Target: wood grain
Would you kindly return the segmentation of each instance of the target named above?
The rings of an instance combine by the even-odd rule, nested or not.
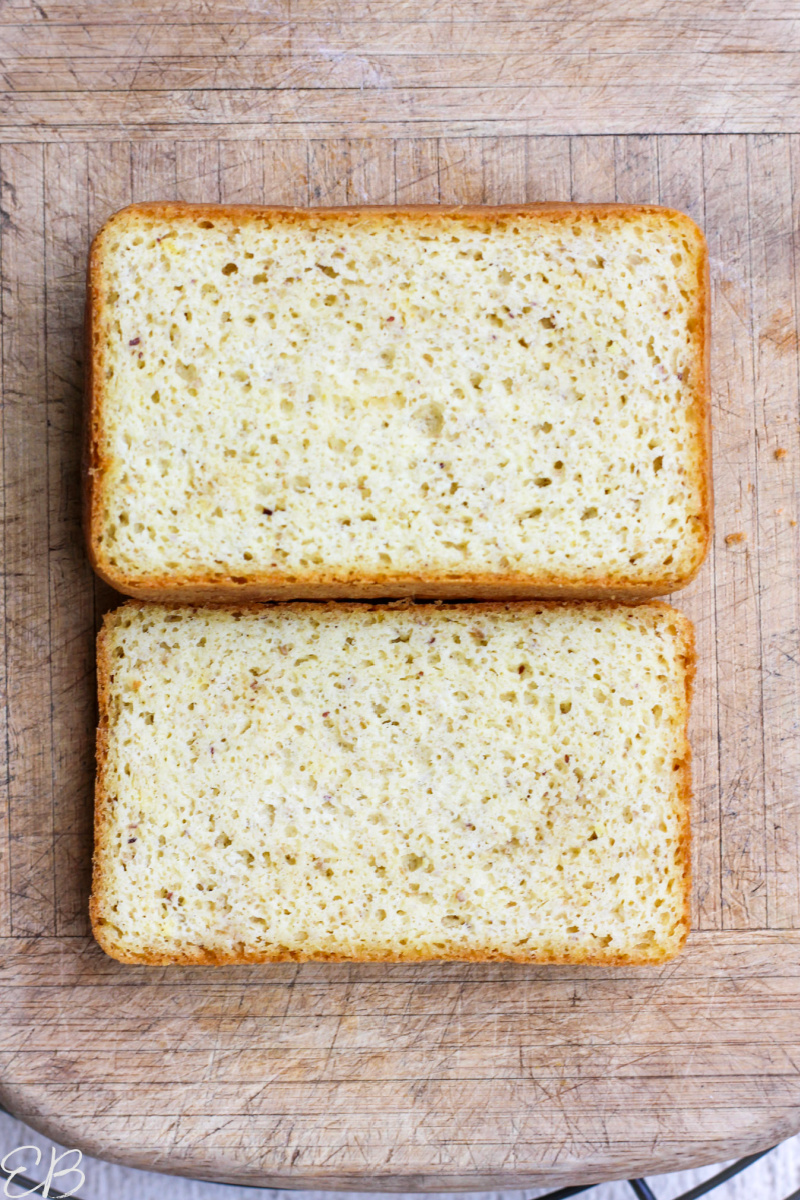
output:
[[[363,139],[348,139],[347,203],[353,205],[374,203],[383,204],[395,204],[394,144],[387,140],[372,141]]]
[[[743,10],[739,3],[643,0],[633,16],[615,0],[539,0],[347,1],[257,0],[190,6],[167,0],[120,6],[105,0],[9,0],[0,7],[0,119],[4,556],[3,800],[0,821],[0,1096],[18,1115],[67,1144],[136,1165],[240,1182],[322,1187],[453,1190],[592,1180],[715,1161],[767,1145],[800,1128],[800,454],[798,395],[800,275],[800,14],[776,0]],[[712,262],[714,433],[717,529],[709,560],[696,582],[673,600],[696,620],[700,657],[694,713],[694,930],[684,956],[660,969],[536,968],[505,965],[282,965],[212,970],[124,967],[105,957],[88,937],[86,910],[94,705],[92,637],[101,614],[119,598],[91,577],[81,546],[77,504],[83,272],[89,237],[110,214],[133,198],[296,204],[516,202],[572,199],[659,202],[686,210],[706,229]]]
[[[720,766],[719,755],[712,752],[694,757],[693,776],[695,799],[693,815],[694,837],[693,869],[694,885],[692,925],[703,930],[721,927],[721,883]],[[705,578],[697,581],[677,597],[678,604],[695,623],[698,651],[698,660],[690,735],[694,744],[702,740],[710,747],[720,744],[717,695],[717,626],[714,588],[706,581],[716,579],[717,562],[716,547],[712,539]],[[703,183],[703,139],[699,137],[673,137],[657,138],[659,202],[686,212],[702,227],[706,226],[705,199]]]
[[[221,198],[221,183],[220,176],[221,164],[220,147],[217,141],[183,142],[177,145],[175,167],[176,174],[175,195],[177,199],[188,202],[219,202]]]
[[[230,41],[247,46],[220,61],[217,51],[219,32],[216,28],[190,59],[180,57],[180,30],[155,28],[147,45],[137,37],[138,46],[97,47],[88,57],[85,46],[72,55],[51,53],[35,59],[9,57],[5,73],[8,90],[19,96],[123,92],[145,98],[148,93],[209,92],[218,88],[265,91],[303,89],[310,92],[330,88],[376,92],[396,88],[425,92],[441,87],[444,68],[449,84],[475,90],[527,92],[535,79],[543,91],[603,88],[615,79],[625,78],[631,96],[651,84],[656,54],[661,92],[679,96],[686,91],[686,72],[703,79],[705,87],[730,85],[742,53],[733,48],[721,52],[708,43],[719,39],[700,35],[690,51],[675,43],[675,30],[668,25],[650,28],[650,46],[634,55],[619,46],[625,42],[617,28],[595,31],[591,54],[586,52],[586,32],[576,29],[571,48],[559,34],[558,22],[533,32],[526,26],[471,26],[470,37],[451,35],[460,31],[430,23],[402,27],[404,43],[398,47],[397,24],[369,25],[355,36],[349,26],[345,37],[330,39],[330,24],[295,28],[289,36],[282,27],[269,39],[262,31],[223,31]],[[800,82],[796,36],[788,50],[765,46],[747,65],[747,83],[792,91]],[[74,31],[60,27],[48,30],[51,39],[69,33]]]
[[[756,465],[750,243],[753,230],[749,213],[747,143],[744,137],[704,139],[705,223],[713,269],[712,389],[715,397],[714,452],[716,535],[714,590],[717,619],[717,660],[718,752],[720,777],[721,879],[722,923],[725,928],[762,928],[766,926],[766,887],[762,681],[756,497]],[[754,795],[762,796],[762,804],[752,804]]]
[[[634,136],[618,136],[614,140],[615,188],[615,200],[624,203],[661,203],[659,180],[658,157],[658,143],[656,137]]]
[[[500,137],[483,139],[483,188],[484,202],[491,205],[516,204],[527,202],[527,166],[526,139],[518,137]]]
[[[5,146],[0,157],[5,218],[2,237],[4,429],[5,504],[6,638],[8,774],[8,856],[9,864],[8,922],[14,935],[55,933],[55,849],[53,811],[53,754],[50,715],[52,697],[49,556],[49,436],[47,407],[46,304],[44,221],[44,154],[41,145]]]
[[[480,204],[484,202],[483,159],[483,139],[475,137],[441,139],[439,143],[439,196],[441,204]]]
[[[543,4],[455,2],[430,6],[418,1],[334,6],[321,17],[318,5],[277,0],[269,5],[213,4],[201,15],[158,0],[138,6],[134,22],[108,0],[83,4],[64,1],[41,6],[6,4],[3,9],[0,139],[16,141],[24,129],[28,139],[85,141],[88,130],[106,129],[109,136],[148,140],[154,131],[191,140],[226,125],[228,136],[348,136],[356,125],[360,136],[405,135],[416,125],[419,136],[638,133],[791,131],[800,116],[800,19],[777,0],[755,12],[736,10],[731,0],[717,0],[698,11],[687,6],[638,5],[635,16],[621,12],[619,3],[576,0],[554,12]]]
[[[308,148],[308,203],[317,206],[328,206],[343,205],[347,204],[347,176],[349,168],[349,155],[347,141],[342,139],[327,141],[310,141]]]
[[[262,144],[255,142],[220,141],[219,146],[220,194],[228,203],[259,204],[265,201],[265,163]]]
[[[306,205],[312,203],[310,191],[311,157],[311,147],[303,141],[265,142],[261,148],[264,178],[263,200],[268,204]]]
[[[767,870],[767,924],[781,928],[800,927],[800,876],[797,869],[800,816],[800,731],[796,701],[800,690],[800,566],[798,530],[800,494],[792,467],[797,465],[798,401],[798,330],[795,307],[791,148],[787,138],[756,137],[748,139],[749,195],[751,218],[751,257],[757,465],[756,493],[759,555],[759,583],[762,594],[768,585],[772,601],[761,606],[762,698],[764,713],[765,829]]]
[[[0,737],[0,778],[3,789],[3,801],[0,805],[0,897],[6,897],[5,903],[0,902],[0,937],[8,937],[11,933],[11,908],[10,819],[9,804],[10,794],[11,750],[9,731],[9,643],[7,610],[8,578],[4,569],[0,599],[0,617],[2,625],[3,670],[0,674],[0,699],[5,737]],[[0,518],[2,522],[4,564],[9,518],[6,491],[6,444],[5,435],[6,413],[5,404],[0,402],[0,486]],[[0,285],[0,394],[5,395],[6,386],[4,357],[5,351],[4,327],[5,323],[6,289]],[[8,212],[3,206],[8,187],[2,176],[2,151],[0,151],[0,214]],[[0,215],[0,266],[2,266],[2,252],[3,236],[8,220],[7,215]]]
[[[589,196],[593,201],[612,202],[616,197],[614,138],[609,136],[597,137],[580,136],[570,140],[571,199],[581,202],[589,202]]]
[[[3,25],[26,24],[39,35],[45,23],[50,25],[115,26],[134,30],[146,23],[166,23],[200,32],[206,27],[239,20],[248,24],[279,20],[301,22],[319,21],[319,7],[315,0],[286,0],[215,0],[214,4],[190,11],[181,0],[139,0],[135,9],[119,9],[107,0],[48,0],[46,7],[38,0],[7,0],[1,11]],[[442,0],[432,16],[429,0],[364,0],[354,15],[350,0],[331,0],[324,13],[330,22],[345,20],[353,24],[382,19],[401,21],[424,20],[445,25],[481,20],[488,23],[525,22],[535,23],[554,20],[552,0],[530,0],[521,14],[518,0]],[[582,18],[619,27],[627,16],[614,0],[573,0],[564,6],[564,21]],[[728,35],[732,17],[749,33],[748,21],[753,9],[743,12],[739,0],[712,0],[703,6],[702,21]],[[758,6],[758,20],[782,21],[784,29],[798,19],[782,0],[766,0]],[[680,28],[689,29],[688,23],[698,18],[695,0],[673,0],[669,12]],[[664,17],[663,0],[641,0],[635,13],[641,21]]]
[[[91,831],[94,764],[92,745],[96,714],[92,686],[94,674],[94,580],[84,552],[80,528],[81,496],[78,480],[81,454],[81,401],[83,353],[83,331],[80,313],[84,295],[85,249],[89,237],[87,148],[83,145],[47,145],[44,154],[44,172],[46,300],[45,321],[47,367],[45,380],[49,431],[48,480],[48,515],[51,711],[53,767],[53,804],[56,931],[68,935],[86,932],[85,894],[89,883],[89,864],[85,850]],[[53,664],[70,662],[70,672],[59,672]]]
[[[167,191],[171,196],[177,193],[177,148],[175,143],[149,142],[136,142],[130,149],[131,203],[151,201]]]
[[[572,198],[571,159],[571,146],[570,139],[563,137],[541,137],[526,138],[526,168],[527,182],[526,199],[530,204],[549,200],[568,201]]]
[[[416,139],[406,138],[395,141],[395,183],[396,197],[395,202],[402,205],[438,203],[440,191],[439,186],[439,169],[438,146],[436,139]]]
[[[239,967],[218,970],[122,967],[79,938],[5,943],[0,987],[13,988],[18,1001],[8,1019],[0,1070],[15,1074],[18,1113],[67,1143],[143,1166],[253,1182],[305,1185],[451,1189],[586,1179],[706,1161],[712,1149],[722,1158],[785,1135],[796,1126],[800,942],[795,934],[695,933],[683,958],[661,969],[536,968],[505,965],[279,965],[271,969]],[[33,1019],[42,1033],[35,1044],[8,1045],[13,1029],[30,1031]],[[681,1102],[664,1107],[664,1091],[673,1084],[681,1089]],[[55,973],[69,993],[69,1005],[47,979]],[[732,1072],[731,1048],[741,1046]],[[43,1117],[40,1097],[51,1096]]]
[[[600,64],[589,59],[614,54],[634,64],[633,80],[651,82],[654,56],[661,60],[677,54],[690,63],[701,54],[723,64],[733,54],[766,57],[768,67],[781,56],[786,79],[794,79],[791,52],[800,49],[800,20],[741,13],[735,27],[722,30],[706,9],[688,27],[663,11],[614,19],[603,16],[597,4],[571,4],[571,12],[533,17],[517,12],[509,20],[492,17],[488,5],[454,19],[452,5],[441,4],[435,9],[399,4],[384,4],[382,14],[371,15],[365,7],[332,17],[317,10],[302,18],[296,11],[291,20],[259,13],[259,20],[233,22],[217,7],[208,23],[193,21],[191,55],[186,54],[186,26],[171,15],[160,21],[145,11],[136,26],[106,19],[110,6],[100,4],[79,21],[49,21],[39,27],[34,43],[25,24],[8,25],[4,37],[4,57],[11,84],[14,72],[29,72],[47,90],[81,90],[82,70],[92,73],[92,88],[108,83],[119,90],[148,90],[153,78],[147,74],[150,63],[158,63],[163,73],[156,78],[162,87],[174,63],[204,81],[227,87],[253,83],[250,73],[261,59],[279,64],[288,72],[294,58],[333,59],[333,69],[353,63],[352,54],[427,61],[433,55],[442,66],[452,55],[471,68],[474,55],[489,61],[493,54],[535,55],[568,61],[570,54],[581,52],[591,80]],[[316,81],[318,86],[332,88],[341,77],[337,74]],[[131,74],[104,75],[114,61]],[[293,87],[305,86],[302,74],[294,80]],[[685,45],[689,31],[695,35],[692,45]]]

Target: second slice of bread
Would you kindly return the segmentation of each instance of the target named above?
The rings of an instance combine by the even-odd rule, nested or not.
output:
[[[99,643],[100,720],[92,919],[96,937],[109,954],[128,963],[214,963],[301,959],[380,960],[453,959],[620,963],[660,962],[678,952],[688,931],[690,754],[686,734],[694,656],[691,624],[667,605],[540,604],[436,606],[292,605],[245,609],[171,607],[132,603],[108,616]]]
[[[710,529],[706,253],[702,235],[688,217],[670,210],[616,206],[544,206],[519,209],[300,211],[161,204],[137,206],[115,216],[96,238],[90,260],[87,503],[88,548],[97,571],[121,591],[144,598],[201,600],[406,595],[472,598],[504,596],[643,597],[677,588],[692,578],[704,556]]]

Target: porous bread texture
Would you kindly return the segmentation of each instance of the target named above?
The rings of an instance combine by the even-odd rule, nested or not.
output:
[[[702,235],[688,217],[670,210],[616,206],[510,210],[286,211],[160,205],[126,209],[104,226],[92,249],[89,286],[91,350],[88,480],[89,546],[94,565],[118,589],[147,598],[228,597],[427,595],[647,595],[686,584],[701,564],[709,536],[706,253]]]
[[[679,952],[688,929],[690,776],[686,726],[694,656],[691,623],[666,605],[537,604],[400,606],[305,605],[197,609],[132,603],[107,617],[99,645],[100,708],[92,923],[99,944],[116,959],[148,963],[215,963],[293,959],[390,960],[451,959],[618,963],[657,963]]]

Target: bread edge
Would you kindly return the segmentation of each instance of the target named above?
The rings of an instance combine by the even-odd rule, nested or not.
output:
[[[708,247],[703,232],[687,214],[663,205],[599,204],[552,202],[511,206],[354,206],[313,208],[160,202],[128,205],[111,216],[94,237],[88,259],[85,327],[86,349],[82,501],[85,538],[89,561],[100,578],[118,591],[135,598],[160,601],[227,602],[290,599],[375,599],[405,596],[427,599],[561,598],[631,601],[655,597],[687,586],[697,575],[707,555],[713,529],[713,496],[711,466],[710,376],[710,296]],[[480,219],[549,213],[558,218],[594,212],[624,216],[640,213],[658,213],[683,219],[699,242],[698,269],[698,327],[695,334],[695,371],[698,382],[698,461],[696,470],[700,493],[703,534],[697,552],[687,572],[631,581],[602,575],[578,582],[564,581],[563,577],[514,573],[491,575],[474,573],[453,578],[448,573],[359,575],[345,578],[332,572],[308,571],[290,581],[281,571],[243,577],[211,577],[209,573],[183,576],[134,575],[111,565],[103,553],[101,545],[104,464],[101,447],[103,441],[102,344],[98,328],[104,313],[100,286],[104,240],[114,227],[142,214],[163,219],[210,217],[254,219],[265,215],[300,219],[329,216],[402,216],[437,217],[455,215]]]
[[[130,600],[105,616],[97,641],[98,721],[96,748],[97,773],[95,787],[92,887],[89,908],[93,937],[108,956],[122,963],[151,966],[234,965],[293,962],[369,963],[452,962],[508,962],[549,965],[657,966],[672,960],[683,951],[690,928],[692,880],[691,861],[691,810],[692,796],[691,751],[688,728],[697,657],[694,628],[691,620],[666,602],[655,600],[650,606],[670,615],[676,624],[684,662],[681,761],[675,796],[680,825],[676,861],[682,870],[683,896],[682,933],[676,944],[665,953],[654,955],[609,955],[581,953],[573,955],[511,954],[462,950],[434,955],[361,954],[357,957],[321,953],[281,952],[224,954],[199,948],[196,952],[171,955],[152,950],[128,954],[104,936],[105,881],[101,851],[110,821],[105,775],[108,752],[110,661],[108,651],[109,635],[123,613],[150,607],[146,602]],[[539,601],[475,603],[468,606],[470,612],[493,610],[584,607],[579,601]],[[315,604],[299,602],[292,609],[323,608],[345,611],[364,611],[367,606],[359,602]],[[252,612],[276,605],[250,604],[208,606],[230,612]],[[419,606],[407,599],[379,606],[383,609],[408,610]],[[597,607],[617,609],[622,606],[610,601],[597,601]],[[176,609],[188,606],[167,603],[164,607]],[[436,604],[423,607],[464,607]]]

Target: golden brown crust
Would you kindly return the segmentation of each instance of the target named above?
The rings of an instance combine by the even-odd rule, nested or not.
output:
[[[201,576],[189,576],[179,585],[167,577],[144,577],[136,581],[95,566],[97,574],[114,588],[136,599],[172,603],[220,604],[280,601],[371,600],[406,598],[461,601],[524,600],[639,602],[662,596],[665,590],[681,588],[691,580],[645,583],[627,586],[609,577],[598,576],[592,581],[579,584],[560,583],[543,577],[509,573],[493,576],[465,574],[456,579],[434,575],[374,576],[360,575],[349,581],[322,572],[310,573],[301,581],[276,575],[265,575],[239,583],[229,579],[210,580]]]
[[[681,217],[700,242],[701,252],[697,260],[698,288],[697,327],[695,332],[696,374],[698,393],[698,403],[697,425],[700,444],[699,449],[698,482],[702,499],[701,514],[703,537],[697,563],[694,568],[679,587],[683,587],[695,578],[708,552],[713,531],[713,484],[712,480],[710,362],[711,340],[710,270],[707,244],[703,233],[688,215],[672,210],[668,210]]]
[[[162,601],[211,602],[333,598],[374,599],[412,596],[422,599],[558,598],[638,601],[683,588],[695,578],[706,556],[712,532],[712,498],[710,432],[710,317],[708,252],[702,232],[686,214],[658,205],[550,203],[510,206],[375,206],[327,208],[266,207],[165,202],[131,205],[115,213],[93,239],[88,262],[86,318],[86,387],[83,492],[84,527],[89,560],[99,576],[118,591],[136,598]],[[415,216],[422,220],[450,216],[487,220],[532,214],[567,221],[574,214],[631,215],[661,213],[682,220],[698,245],[698,310],[695,334],[699,454],[697,481],[702,500],[700,520],[703,536],[699,552],[688,571],[635,580],[598,575],[575,582],[544,574],[460,575],[432,572],[421,575],[360,574],[344,575],[312,570],[291,578],[271,571],[243,576],[201,574],[183,576],[131,575],[109,563],[102,550],[102,482],[107,464],[103,457],[102,323],[104,316],[100,284],[104,241],[114,229],[141,215],[162,219],[207,217],[258,220],[279,217],[301,221],[327,216],[384,217]]]
[[[101,490],[98,482],[105,466],[100,449],[103,439],[103,409],[100,364],[102,349],[102,338],[98,325],[103,313],[98,280],[100,234],[93,241],[88,258],[84,337],[85,355],[84,378],[84,425],[82,455],[82,513],[88,556],[93,567],[97,570],[101,565],[100,539],[101,519]]]
[[[688,723],[696,660],[694,626],[686,616],[663,601],[652,601],[649,606],[671,614],[683,647],[685,701],[683,708],[683,746],[679,763],[678,802],[681,833],[676,857],[682,869],[683,903],[682,936],[670,953],[615,955],[601,952],[594,955],[580,950],[573,955],[507,954],[490,949],[467,952],[456,946],[435,956],[429,955],[360,952],[357,958],[320,952],[309,955],[293,951],[250,952],[243,948],[226,954],[201,948],[172,955],[156,952],[129,953],[119,947],[105,933],[105,926],[114,922],[103,913],[107,900],[100,850],[109,824],[109,799],[105,784],[109,718],[108,706],[110,667],[108,652],[108,631],[124,612],[148,607],[146,603],[131,599],[115,611],[106,615],[97,642],[97,664],[99,721],[97,733],[97,772],[95,792],[93,882],[89,907],[93,936],[104,951],[119,962],[144,965],[235,965],[263,963],[320,961],[331,962],[415,962],[440,961],[487,962],[499,961],[534,964],[623,966],[659,964],[670,960],[683,950],[690,927],[691,886],[691,752],[688,737]],[[469,606],[470,611],[533,611],[581,607],[580,601],[481,601]],[[323,608],[343,612],[365,609],[360,602],[311,604],[302,601],[292,605],[292,609]],[[229,612],[251,612],[272,606],[255,603],[225,604],[213,606]],[[418,607],[443,607],[441,602],[420,606],[407,599],[388,603],[380,608],[407,610]],[[597,607],[613,609],[620,607],[612,601],[597,601]],[[182,603],[165,607],[183,608]]]
[[[108,751],[108,730],[109,720],[108,703],[110,674],[107,644],[107,627],[110,623],[110,614],[106,614],[102,628],[97,638],[98,725],[96,736],[96,770],[94,808],[94,852],[92,862],[92,890],[89,902],[90,919],[95,938],[107,953],[111,953],[101,934],[103,927],[102,907],[105,899],[105,882],[98,850],[104,843],[109,821],[109,800],[105,786],[106,766]]]

